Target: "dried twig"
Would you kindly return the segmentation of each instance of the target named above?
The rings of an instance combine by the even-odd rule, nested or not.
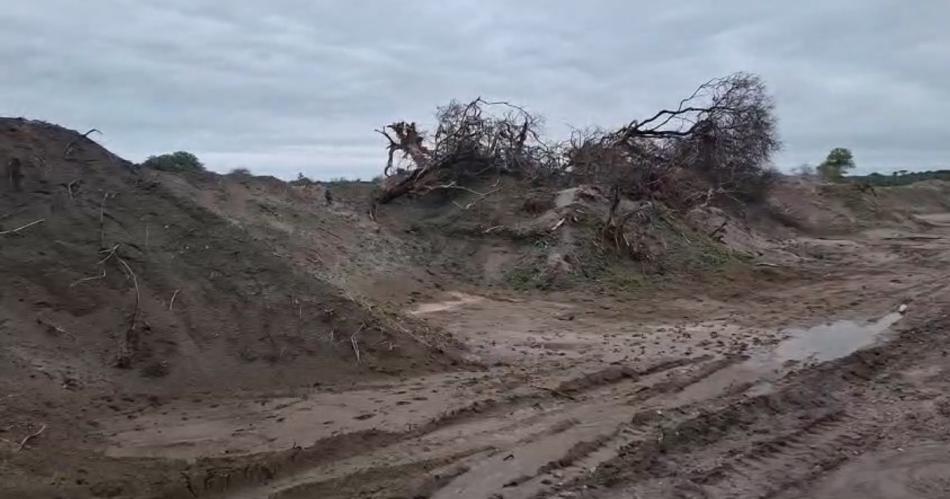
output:
[[[63,328],[55,324],[40,317],[36,317],[36,322],[46,327],[50,332],[68,337],[75,340],[75,336],[71,333]]]
[[[425,190],[437,190],[441,189],[456,190],[461,190],[476,195],[477,198],[463,205],[453,200],[452,204],[461,209],[466,210],[470,209],[483,199],[501,189],[497,186],[500,182],[500,177],[492,186],[492,189],[486,192],[479,192],[469,188],[457,185],[454,181],[447,184],[434,186]]]
[[[171,311],[173,310],[173,306],[176,298],[180,291],[180,289],[176,289],[173,293],[170,300],[168,310]]]
[[[492,185],[490,190],[485,192],[480,192],[467,187],[458,185],[455,181],[445,184],[432,186],[426,190],[438,190],[442,189],[449,190],[461,190],[480,197],[484,197],[500,190],[499,184],[500,182],[500,176]]]
[[[43,424],[38,431],[24,437],[17,448],[16,452],[22,451],[28,442],[33,439],[39,436],[46,430],[47,426],[46,424]]]
[[[354,334],[350,337],[350,341],[354,351],[356,358],[357,365],[361,362],[361,356],[359,348],[357,339],[357,335],[362,331],[365,326],[365,323],[363,323]]]
[[[132,356],[131,347],[133,337],[139,314],[140,306],[140,291],[137,281],[137,277],[125,260],[120,257],[117,257],[119,263],[123,266],[125,271],[132,281],[135,289],[135,306],[130,318],[129,325],[120,343],[117,359],[117,365],[120,367],[127,367],[130,365]]]
[[[5,231],[0,232],[0,235],[6,235],[16,233],[29,227],[36,225],[45,221],[45,219],[39,219],[17,228]]]
[[[68,287],[72,288],[84,282],[92,281],[102,279],[106,277],[106,270],[104,266],[100,275],[81,278],[71,283]]]
[[[115,244],[112,248],[100,250],[100,253],[107,253],[107,255],[99,261],[98,260],[97,264],[103,264],[107,261],[113,256],[114,256],[120,244]]]
[[[63,159],[70,159],[69,156],[73,149],[78,143],[78,139],[74,139],[68,143],[64,149],[63,154]],[[101,134],[103,133],[97,129],[93,128],[81,135],[81,139],[88,139],[89,135],[95,132]]]

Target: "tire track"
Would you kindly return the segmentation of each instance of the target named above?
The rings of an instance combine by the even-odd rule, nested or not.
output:
[[[815,474],[816,470],[825,470],[836,466],[858,451],[864,450],[875,443],[874,435],[882,429],[872,421],[863,420],[849,414],[833,412],[811,422],[799,430],[755,445],[748,451],[729,461],[698,476],[692,477],[691,481],[700,486],[708,498],[767,498],[782,490]]]
[[[253,455],[243,459],[220,459],[183,475],[183,484],[161,497],[166,498],[192,497],[191,490],[210,497],[236,494],[273,493],[307,487],[306,483],[338,479],[339,471],[330,474],[324,470],[331,463],[366,461],[364,468],[378,470],[410,465],[416,453],[407,451],[416,441],[420,447],[433,449],[419,454],[419,459],[436,460],[453,455],[462,455],[473,449],[485,449],[484,439],[472,439],[478,435],[516,434],[519,427],[524,435],[513,446],[543,445],[543,440],[556,440],[576,422],[565,426],[567,414],[590,403],[588,394],[623,383],[637,383],[676,369],[687,369],[692,365],[707,361],[707,356],[654,363],[639,370],[617,367],[585,374],[552,391],[527,385],[503,398],[482,399],[440,414],[428,422],[401,433],[385,433],[372,430],[351,436],[343,435],[306,447],[264,455]],[[701,367],[671,378],[685,380],[675,384],[667,380],[655,382],[663,388],[672,390],[695,379],[696,373],[701,376],[709,367]],[[373,464],[371,457],[386,453],[388,448],[394,456],[407,456],[384,465]],[[453,426],[464,430],[470,437],[460,444],[448,433]],[[657,389],[650,383],[640,393],[644,395]],[[334,442],[346,440],[345,450],[340,449]]]
[[[659,414],[641,413],[634,418],[638,424],[659,428],[658,442],[644,440],[632,443],[586,478],[555,488],[559,497],[619,498],[623,497],[730,498],[769,498],[839,466],[858,455],[869,451],[893,429],[901,429],[901,417],[912,421],[922,407],[914,398],[894,393],[895,373],[924,360],[945,362],[941,352],[950,342],[943,317],[905,332],[889,344],[857,352],[842,359],[792,374],[779,382],[772,393],[752,396],[735,393],[688,407]]]

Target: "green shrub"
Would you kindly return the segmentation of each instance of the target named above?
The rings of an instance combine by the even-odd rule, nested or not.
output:
[[[155,156],[150,156],[146,161],[142,163],[143,167],[172,172],[201,172],[205,171],[205,167],[201,162],[194,154],[184,151],[177,151],[177,152]]]
[[[840,181],[847,172],[854,169],[856,165],[851,151],[847,148],[835,147],[828,155],[825,161],[817,167],[817,171],[824,179],[835,182]]]

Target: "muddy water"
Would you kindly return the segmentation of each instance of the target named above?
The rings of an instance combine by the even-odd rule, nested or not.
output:
[[[883,334],[888,332],[889,328],[902,318],[901,314],[894,312],[875,321],[864,323],[852,321],[840,321],[807,329],[791,330],[787,339],[780,343],[767,360],[772,365],[803,361],[825,362],[843,357],[860,349],[872,346],[884,339]]]
[[[785,338],[772,349],[755,353],[746,360],[715,373],[701,382],[689,386],[677,396],[677,404],[693,403],[728,391],[748,388],[750,394],[761,394],[771,391],[773,382],[780,378],[790,367],[802,364],[822,363],[843,357],[863,348],[867,348],[885,340],[891,327],[903,317],[895,312],[870,322],[863,322],[843,320],[804,329],[793,329],[785,332]]]

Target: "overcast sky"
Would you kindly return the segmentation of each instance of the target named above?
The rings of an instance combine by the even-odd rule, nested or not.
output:
[[[393,120],[430,121],[435,107],[453,98],[465,100],[478,96],[515,101],[547,117],[549,135],[564,135],[570,127],[614,127],[676,103],[703,80],[737,71],[758,72],[775,95],[784,150],[774,161],[783,168],[821,160],[832,146],[851,147],[861,170],[950,167],[950,0],[700,1],[389,1],[233,0],[226,2],[205,0],[34,0],[5,2],[0,12],[0,114],[48,120],[75,129],[99,128],[106,134],[98,140],[130,161],[173,150],[192,150],[214,171],[246,166],[255,173],[290,178],[301,172],[314,178],[375,176],[385,161],[384,140],[371,130]]]

